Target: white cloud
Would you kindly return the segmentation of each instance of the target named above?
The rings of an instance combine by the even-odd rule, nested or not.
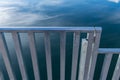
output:
[[[31,0],[33,1],[29,0],[0,0],[0,25],[30,25],[34,23],[35,21],[39,20],[43,20],[50,19],[55,17],[62,16],[60,15],[49,16],[41,13],[37,14],[38,13],[32,13],[31,11],[35,9],[36,7],[36,6],[41,8],[45,8],[42,6],[47,6],[45,5],[52,6],[56,6],[62,4],[62,0],[39,0],[41,1],[37,0]],[[23,8],[29,7],[30,11],[26,12],[27,11],[22,12],[20,11],[23,6]],[[37,3],[36,4],[36,5],[33,4]],[[21,7],[19,7],[20,5]]]
[[[16,5],[21,6],[25,6],[26,4],[26,2],[25,1],[15,0],[17,1],[13,0],[0,0],[0,7],[3,6],[15,6]]]
[[[48,6],[50,5],[52,6],[61,5],[63,2],[63,0],[41,0],[43,1],[39,2],[39,6],[45,5],[49,5]]]
[[[119,3],[120,1],[120,0],[108,0],[108,1],[116,3]]]
[[[17,8],[15,7],[4,7],[0,8],[0,25],[30,25],[34,23],[34,22],[38,20],[42,20],[50,18],[49,16],[42,14],[38,14],[27,12],[19,12]]]
[[[48,5],[49,6],[55,6],[63,4],[64,1],[62,0],[0,0],[0,6],[4,6],[17,5],[27,6],[31,7],[32,6],[36,6],[36,5],[40,7]]]

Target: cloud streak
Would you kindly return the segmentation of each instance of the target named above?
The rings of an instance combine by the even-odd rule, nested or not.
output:
[[[43,7],[44,9],[44,6],[57,6],[62,4],[64,2],[61,0],[40,0],[42,1],[36,0],[31,0],[33,1],[25,0],[27,1],[23,0],[15,0],[17,1],[11,0],[0,0],[0,25],[31,25],[35,23],[36,21],[41,20],[45,20],[60,16],[62,15],[59,15],[49,16],[39,11],[39,13],[33,13],[32,10],[33,10],[37,7],[35,6],[39,7],[40,11]],[[21,11],[22,8],[29,8],[29,10],[27,11]]]
[[[119,3],[120,1],[120,0],[108,0],[108,1],[116,3]]]

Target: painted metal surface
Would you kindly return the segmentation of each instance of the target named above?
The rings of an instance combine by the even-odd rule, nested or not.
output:
[[[1,34],[8,32],[12,34],[16,52],[17,57],[20,70],[22,76],[22,80],[28,80],[25,66],[22,54],[20,39],[18,34],[22,32],[27,33],[28,35],[29,46],[31,55],[33,69],[35,80],[40,80],[40,75],[38,63],[36,48],[35,41],[35,37],[34,33],[36,32],[40,32],[44,33],[44,40],[46,59],[47,77],[48,79],[46,80],[53,80],[52,69],[52,59],[50,35],[51,31],[52,33],[57,31],[60,35],[60,80],[65,80],[65,72],[66,68],[65,65],[67,64],[66,61],[66,37],[67,32],[73,32],[73,45],[72,56],[71,75],[71,80],[76,80],[77,78],[77,69],[78,71],[78,80],[93,80],[96,63],[98,53],[99,54],[106,54],[105,60],[103,66],[100,80],[106,80],[107,75],[109,68],[111,59],[113,54],[118,54],[120,53],[120,49],[118,48],[99,48],[100,39],[101,33],[101,27],[60,27],[19,27],[0,27],[0,50],[3,57],[3,58],[9,77],[10,80],[16,80],[14,73],[12,70],[11,64],[9,59],[8,57],[8,53],[7,46],[5,43],[4,35]],[[120,74],[120,58],[118,58],[118,59],[112,80],[118,80],[120,76],[120,75],[117,74]],[[86,33],[87,35],[85,39],[84,40],[81,36],[82,33]],[[80,53],[80,57],[79,59],[79,55]],[[79,69],[78,67],[79,64]],[[80,45],[81,44],[83,45]]]

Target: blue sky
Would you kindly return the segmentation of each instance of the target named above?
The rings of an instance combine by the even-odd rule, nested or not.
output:
[[[45,9],[46,5],[48,7],[59,7],[68,6],[74,3],[77,3],[76,0],[72,1],[74,0],[0,0],[0,25],[30,25],[39,20],[45,20],[50,19],[61,16],[66,15],[65,13],[63,14],[58,14],[50,16],[44,13],[42,12],[44,12],[46,8]],[[112,17],[108,17],[109,20],[117,20],[119,24],[120,22],[120,17],[118,12],[119,10],[116,13],[114,12]],[[120,2],[120,0],[107,0],[105,1],[111,2],[117,4]],[[78,2],[85,3],[87,4],[87,0],[82,0]],[[39,13],[35,13],[32,11],[34,11],[37,10],[39,11]],[[93,1],[95,0],[91,0]],[[102,4],[101,6],[103,6]],[[118,9],[120,9],[119,7]]]
[[[20,25],[18,24],[22,24],[26,25],[31,24],[35,21],[38,20],[42,20],[47,19],[52,17],[50,16],[46,16],[48,15],[42,14],[42,13],[38,15],[39,14],[33,13],[30,12],[35,9],[39,8],[39,10],[43,10],[44,8],[42,7],[46,5],[53,6],[57,6],[63,3],[63,1],[61,0],[40,0],[42,1],[36,0],[0,0],[0,25],[9,25],[16,24]],[[21,11],[21,9],[23,9],[26,8],[30,10],[31,10],[31,11]],[[54,15],[53,17],[55,17]]]

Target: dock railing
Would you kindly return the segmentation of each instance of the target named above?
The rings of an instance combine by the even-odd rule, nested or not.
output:
[[[120,49],[118,48],[99,48],[98,52],[100,53],[98,54],[105,54],[105,57],[103,65],[101,74],[100,79],[101,80],[106,80],[107,78],[107,76],[109,69],[112,59],[113,54],[118,54],[119,55],[118,58],[114,72],[111,80],[120,80]]]
[[[28,27],[1,27],[0,30],[0,51],[2,55],[8,75],[10,80],[16,80],[15,76],[14,76],[12,67],[8,55],[9,51],[4,37],[4,33],[9,33],[11,34],[13,39],[19,66],[22,78],[22,80],[28,80],[27,72],[26,71],[22,54],[21,47],[21,43],[19,35],[19,33],[26,33],[28,36],[29,48],[30,48],[32,63],[35,80],[40,80],[40,76],[41,72],[39,72],[39,69],[37,55],[34,34],[37,33],[43,33],[44,35],[44,40],[46,59],[47,76],[47,80],[53,80],[52,69],[51,50],[51,46],[50,35],[51,31],[52,33],[56,32],[59,33],[60,41],[60,80],[65,80],[65,65],[68,63],[65,63],[66,57],[66,34],[70,32],[74,33],[73,34],[73,43],[72,56],[71,75],[71,80],[76,80],[77,75],[77,71],[78,71],[78,80],[93,80],[96,63],[97,58],[98,54],[105,54],[105,58],[103,66],[101,75],[100,80],[106,80],[107,75],[110,64],[111,59],[113,54],[115,53],[119,54],[120,53],[120,49],[115,49],[99,48],[100,38],[102,29],[99,27]],[[114,73],[112,80],[119,80],[120,74],[120,56],[119,56]],[[87,35],[84,38],[80,35],[83,34]],[[77,67],[79,64],[79,68],[77,70]],[[80,59],[79,57],[80,54]],[[2,76],[1,78],[3,78]]]

